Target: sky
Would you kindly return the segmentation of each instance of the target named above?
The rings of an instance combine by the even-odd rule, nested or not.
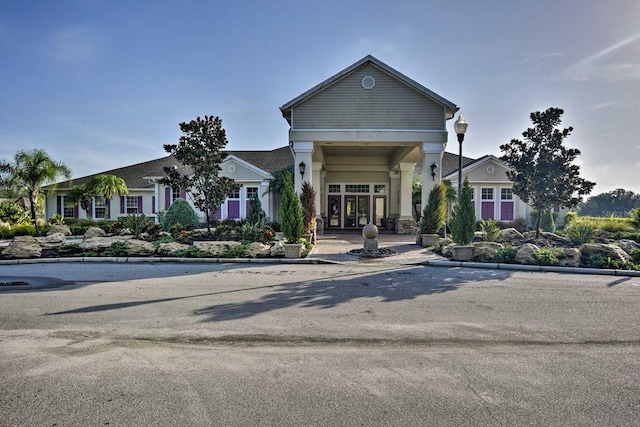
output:
[[[459,0],[454,2],[423,0],[304,1],[94,0],[0,0],[0,159],[11,160],[18,150],[45,149],[51,157],[68,165],[76,178],[165,156],[163,145],[176,143],[180,135],[178,123],[206,115],[220,116],[227,134],[229,150],[259,150],[280,148],[288,143],[288,125],[278,107],[369,54],[459,106],[469,125],[463,146],[465,156],[501,155],[499,146],[519,137],[530,124],[529,113],[555,107],[565,109],[562,126],[575,128],[565,144],[582,152],[577,161],[583,177],[597,183],[592,195],[623,188],[640,194],[640,69],[640,0]],[[458,153],[458,145],[450,119],[447,152]]]

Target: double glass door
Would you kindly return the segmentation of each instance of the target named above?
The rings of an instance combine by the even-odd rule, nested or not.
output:
[[[328,213],[329,228],[361,228],[372,222],[379,227],[384,227],[386,224],[386,196],[358,195],[329,195],[328,197],[329,215]]]

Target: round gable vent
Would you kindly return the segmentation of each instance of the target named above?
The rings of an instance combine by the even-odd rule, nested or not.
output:
[[[234,165],[229,165],[228,168],[228,172],[232,173],[236,172],[236,166]]]
[[[495,170],[493,166],[489,165],[490,166],[487,166],[486,170],[489,174],[493,174]]]
[[[374,88],[375,86],[375,81],[374,77],[370,76],[364,76],[361,82],[363,88],[369,90]]]

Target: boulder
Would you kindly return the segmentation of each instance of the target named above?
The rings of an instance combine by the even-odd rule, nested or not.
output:
[[[571,241],[567,238],[563,236],[558,235],[554,233],[541,231],[540,234],[540,238],[542,238],[561,245],[569,245]]]
[[[194,241],[193,246],[201,250],[210,254],[211,256],[218,257],[222,256],[225,252],[231,250],[242,243],[235,241]]]
[[[525,238],[522,233],[520,233],[517,229],[513,228],[507,228],[500,231],[496,240],[496,242],[511,246],[519,246]]]
[[[454,246],[452,241],[448,238],[449,242],[444,242],[439,248],[442,255],[446,257],[452,257],[453,253],[452,247]]]
[[[578,267],[580,263],[580,251],[576,248],[561,248],[561,252],[557,253],[557,257],[559,261],[559,265],[565,267]]]
[[[129,246],[127,253],[130,256],[147,256],[155,254],[155,247],[152,243],[145,241],[137,239],[128,239],[127,242]]]
[[[615,244],[625,251],[625,252],[629,253],[631,250],[640,248],[640,244],[632,240],[623,239],[618,241]]]
[[[170,242],[168,243],[163,243],[158,246],[157,251],[158,254],[164,256],[174,256],[177,252],[190,249],[191,245],[174,242]]]
[[[517,263],[524,264],[537,264],[535,257],[534,259],[534,254],[539,253],[540,249],[535,245],[530,243],[526,243],[519,247],[516,253],[515,259]]]
[[[79,244],[80,248],[87,251],[100,251],[104,250],[108,248],[116,241],[126,241],[131,240],[133,236],[117,236],[115,237],[94,237],[86,239],[83,239],[83,242]]]
[[[480,261],[490,261],[494,260],[497,254],[499,249],[503,248],[503,244],[492,242],[478,242],[473,244],[474,245],[472,259]]]
[[[106,232],[100,228],[98,227],[89,227],[85,233],[84,235],[84,239],[82,240],[85,240],[97,237],[104,237],[106,236]]]
[[[55,248],[62,246],[66,243],[66,236],[61,232],[57,232],[59,233],[48,234],[44,237],[40,237],[34,238],[41,247],[46,249]]]
[[[32,236],[26,235],[28,236],[16,236],[2,252],[2,256],[8,258],[37,258],[41,256],[42,248]]]
[[[253,258],[264,257],[268,257],[270,254],[270,249],[271,249],[270,245],[267,245],[260,242],[252,242],[248,247],[246,251],[246,255]]]
[[[600,254],[605,258],[609,258],[613,261],[623,264],[631,260],[631,257],[620,247],[612,244],[594,243],[585,243],[580,248],[581,261],[584,263],[587,258],[592,254]]]
[[[271,246],[269,255],[272,257],[283,257],[285,254],[284,245],[284,241],[282,240],[276,240],[272,246]]]
[[[72,234],[70,229],[68,225],[64,224],[58,224],[54,225],[47,231],[46,236],[58,233],[62,233],[65,236],[69,236]]]
[[[435,248],[438,249],[439,249],[443,247],[444,246],[451,245],[453,244],[452,239],[448,238],[440,238],[436,241]]]

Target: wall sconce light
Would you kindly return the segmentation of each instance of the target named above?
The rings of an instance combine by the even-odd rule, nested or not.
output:
[[[306,166],[304,162],[300,162],[299,167],[299,171],[301,175],[302,179],[304,179],[304,175],[306,170]]]
[[[434,181],[435,181],[436,171],[438,167],[438,166],[435,162],[430,166],[431,170],[431,175]]]

